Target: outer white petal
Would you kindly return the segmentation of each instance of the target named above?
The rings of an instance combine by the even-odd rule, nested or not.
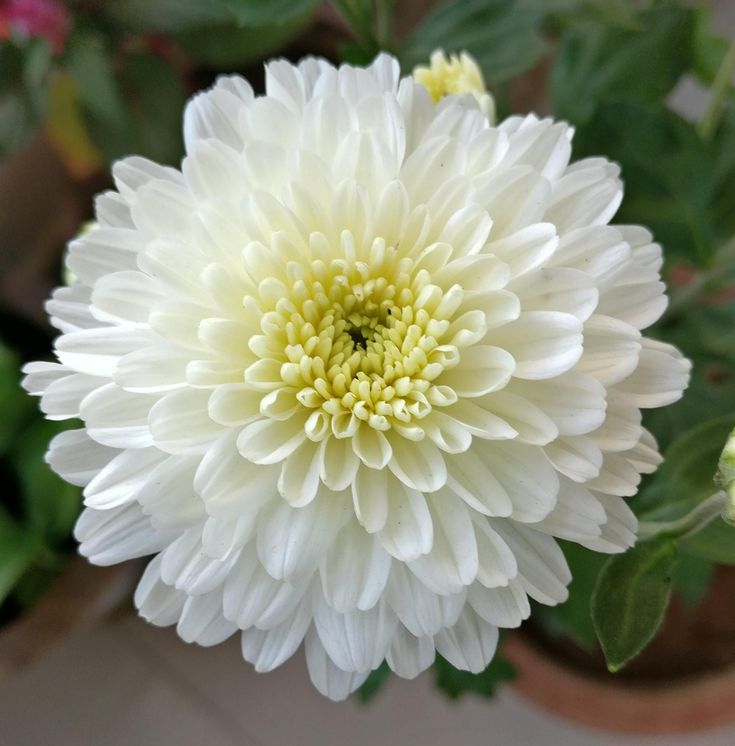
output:
[[[484,670],[494,656],[498,640],[498,628],[478,616],[471,607],[466,607],[453,627],[443,630],[434,637],[436,650],[456,668],[474,673],[479,673]]]
[[[312,629],[306,636],[305,654],[310,678],[314,686],[325,696],[334,701],[342,701],[363,684],[369,674],[369,670],[362,672],[347,672],[337,667],[326,652],[316,632]]]
[[[429,637],[416,637],[400,624],[395,633],[390,647],[386,654],[386,660],[391,669],[402,678],[412,679],[431,666],[435,658],[435,647],[433,639]]]

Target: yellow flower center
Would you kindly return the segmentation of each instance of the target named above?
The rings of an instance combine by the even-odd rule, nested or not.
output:
[[[442,343],[463,295],[458,285],[446,291],[432,283],[429,271],[416,267],[412,259],[400,256],[379,237],[371,246],[369,262],[351,256],[289,264],[291,280],[287,296],[276,299],[261,318],[261,334],[249,341],[252,351],[280,362],[280,378],[286,401],[291,393],[302,407],[313,410],[305,427],[311,440],[321,440],[331,432],[339,438],[354,435],[361,421],[378,430],[398,429],[404,436],[418,440],[424,435],[414,423],[427,415],[434,406],[446,406],[456,401],[456,394],[432,383],[443,371],[459,364],[459,351],[455,345]]]

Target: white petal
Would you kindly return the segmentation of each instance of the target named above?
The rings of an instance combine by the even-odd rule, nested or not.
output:
[[[551,418],[541,409],[523,397],[506,391],[500,391],[486,396],[479,400],[478,404],[504,422],[518,439],[523,442],[534,445],[545,445],[558,436],[559,430]]]
[[[507,388],[508,393],[520,395],[529,402],[538,406],[556,425],[561,435],[581,435],[594,430],[604,422],[606,407],[606,391],[604,386],[592,377],[571,371],[555,378],[542,381],[526,381],[514,379]]]
[[[155,445],[168,453],[184,455],[205,453],[208,447],[223,429],[209,417],[208,410],[209,391],[189,388],[169,393],[159,400],[152,408],[149,415],[149,426]]]
[[[454,627],[440,631],[434,638],[436,649],[448,662],[456,668],[474,673],[481,673],[490,662],[494,656],[498,640],[498,631],[497,627],[487,622],[476,614],[470,607],[466,607]]]
[[[293,580],[306,578],[312,574],[323,557],[330,549],[338,532],[349,516],[349,506],[345,496],[325,491],[313,501],[302,508],[293,508],[284,501],[277,501],[263,511],[259,519],[257,537],[258,556],[263,565],[272,577],[278,579]]]
[[[148,517],[143,515],[139,505],[134,503],[104,510],[86,509],[81,513],[74,529],[74,536],[80,544],[79,552],[93,563],[99,565],[110,565],[157,552],[170,543],[173,536],[171,532],[157,530],[153,528]]]
[[[81,403],[80,412],[91,438],[103,444],[115,448],[144,448],[154,445],[148,423],[148,415],[157,398],[149,395],[128,393],[113,383],[98,388],[85,397]]]
[[[394,635],[389,649],[386,654],[386,660],[391,669],[398,675],[406,679],[412,679],[431,666],[435,658],[435,648],[433,639],[429,637],[416,637],[400,624]]]
[[[196,471],[193,484],[196,491],[202,498],[210,515],[225,517],[239,517],[250,516],[254,521],[261,506],[277,496],[276,484],[278,476],[278,466],[254,466],[240,455],[235,446],[237,432],[226,431],[209,447]]]
[[[268,672],[279,666],[287,660],[294,654],[306,635],[311,619],[311,613],[308,604],[301,604],[294,614],[279,625],[266,631],[251,627],[242,633],[242,652],[244,659],[253,664],[257,672]]]
[[[321,457],[320,444],[307,441],[283,461],[278,483],[278,491],[285,500],[294,507],[301,507],[312,501],[316,495],[320,483],[319,474],[321,463]]]
[[[140,615],[148,622],[157,626],[167,626],[176,623],[180,617],[187,595],[167,585],[161,580],[160,575],[161,556],[157,555],[154,559],[149,562],[137,586],[134,596],[134,603]]]
[[[437,379],[437,383],[448,386],[456,391],[457,395],[470,397],[479,396],[503,388],[509,380],[515,369],[516,364],[513,358],[506,350],[494,346],[474,345],[462,351],[459,365],[455,368],[446,371]]]
[[[101,445],[90,438],[84,429],[63,431],[57,435],[51,440],[46,457],[46,461],[54,471],[67,481],[75,485],[84,487],[112,460],[119,451]]]
[[[517,521],[530,522],[541,520],[554,508],[559,487],[558,475],[545,457],[541,448],[514,442],[487,442],[478,442],[477,451],[491,473],[501,485],[509,497],[512,505],[512,518]]]
[[[177,627],[177,632],[182,639],[187,642],[194,642],[203,646],[210,646],[218,644],[232,635],[237,630],[236,626],[224,618],[222,611],[221,589],[218,589],[207,594],[198,596],[189,596],[186,600]]]
[[[506,587],[487,589],[475,583],[468,591],[468,602],[479,616],[490,624],[505,628],[516,628],[520,626],[522,621],[530,616],[531,610],[527,595],[518,581],[513,581]]]
[[[511,580],[517,576],[518,568],[514,554],[507,544],[493,528],[484,516],[476,514],[473,519],[478,556],[478,565],[477,580],[486,588],[494,588],[508,585]]]
[[[135,500],[138,492],[145,482],[150,471],[166,458],[166,454],[153,447],[139,449],[125,450],[114,457],[87,485],[84,490],[85,506],[102,510],[116,507]]]
[[[369,675],[369,671],[359,672],[347,672],[337,667],[327,654],[316,632],[312,629],[307,635],[305,649],[307,664],[311,681],[320,693],[334,701],[342,701],[362,685]]]
[[[378,603],[372,609],[365,611],[356,610],[345,613],[339,613],[322,601],[315,600],[314,617],[314,625],[324,648],[335,665],[346,671],[364,672],[376,668],[384,659],[397,623],[397,618],[385,602]]]
[[[584,546],[592,550],[607,553],[618,553],[623,552],[634,545],[637,539],[638,521],[635,515],[624,500],[618,496],[595,493],[597,499],[603,506],[607,515],[607,520],[601,528],[601,537],[579,542]]]
[[[433,543],[430,552],[409,563],[410,570],[433,592],[443,595],[458,593],[463,587],[471,584],[476,578],[478,571],[478,550],[475,538],[475,533],[470,514],[461,499],[447,490],[442,490],[435,495],[430,496],[428,500],[433,526]]]
[[[250,545],[243,550],[232,570],[224,581],[223,596],[223,614],[242,629],[255,626],[262,630],[273,629],[287,622],[297,610],[306,591],[306,587],[302,585],[296,586],[272,578],[261,565],[254,546]]]
[[[269,419],[262,419],[245,426],[239,435],[237,442],[238,449],[245,458],[257,464],[275,464],[286,458],[298,448],[306,439],[304,425],[308,414],[302,413],[284,421]]]
[[[82,401],[89,393],[107,382],[106,379],[84,374],[71,374],[60,366],[58,367],[64,376],[52,380],[45,388],[40,403],[40,407],[48,419],[55,420],[67,419],[80,416],[80,405]]]
[[[478,511],[487,515],[500,516],[507,516],[511,514],[513,507],[509,494],[495,477],[491,470],[475,449],[471,449],[465,453],[453,455],[447,459],[448,471],[448,487],[471,507]]]
[[[410,561],[431,550],[433,538],[433,530],[431,517],[423,494],[408,487],[391,475],[387,481],[388,513],[385,525],[378,533],[384,548],[397,559],[403,561]]]
[[[441,452],[434,443],[427,439],[416,442],[408,441],[399,435],[394,435],[390,438],[393,456],[388,465],[392,473],[405,485],[415,490],[426,492],[432,492],[438,490],[445,484],[447,477],[447,469]]]
[[[521,314],[519,318],[493,332],[493,341],[510,353],[517,363],[513,372],[514,377],[534,380],[553,378],[565,372],[577,363],[583,351],[582,325],[578,319],[570,314],[552,311],[528,311]]]
[[[518,579],[525,592],[541,603],[552,605],[565,601],[568,596],[567,585],[572,578],[563,554],[554,539],[533,529],[511,521],[494,520],[492,524],[514,553],[518,564]]]
[[[583,436],[565,436],[558,439],[544,447],[544,452],[555,469],[576,482],[585,482],[598,476],[602,467],[603,455],[600,449],[591,437]]]
[[[385,526],[389,510],[388,477],[386,470],[377,471],[366,467],[360,467],[352,486],[353,503],[356,517],[367,532],[372,533],[378,532]]]
[[[616,386],[616,390],[621,392],[638,407],[645,408],[665,406],[678,400],[688,384],[691,364],[677,349],[668,344],[644,338],[638,366],[632,374]]]
[[[466,595],[465,588],[459,593],[446,596],[437,595],[431,591],[414,575],[401,564],[394,563],[386,590],[387,601],[398,617],[401,623],[416,637],[433,636],[443,628],[452,626],[456,621],[464,606]]]
[[[121,357],[131,352],[155,343],[155,335],[149,331],[125,327],[103,327],[105,328],[86,329],[63,335],[56,342],[56,351],[60,361],[77,372],[106,377],[112,376]]]
[[[639,331],[620,320],[595,314],[584,325],[584,353],[575,370],[591,376],[607,386],[618,383],[631,374],[638,364],[641,347]]]
[[[369,534],[355,521],[351,521],[340,532],[332,547],[320,565],[320,573],[323,595],[326,603],[342,614],[355,609],[366,610],[372,608],[378,601],[382,594],[386,584],[391,565],[390,555],[385,551],[377,538]]]

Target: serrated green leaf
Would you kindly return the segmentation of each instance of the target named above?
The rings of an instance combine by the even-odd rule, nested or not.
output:
[[[600,104],[622,101],[649,104],[662,102],[688,67],[691,55],[692,17],[690,10],[671,3],[655,5],[637,15],[640,30],[631,30],[593,21],[573,28],[564,37],[550,74],[549,90],[557,115],[578,124],[589,122]]]
[[[665,536],[641,543],[624,554],[609,558],[601,572],[592,597],[592,617],[596,633],[610,671],[618,671],[641,652],[654,636],[662,621],[669,601],[677,555],[677,546],[675,541]]]
[[[533,67],[548,48],[539,32],[546,12],[532,3],[511,3],[506,0],[454,0],[429,14],[409,38],[400,54],[402,67],[407,73],[417,64],[427,64],[431,53],[438,48],[442,48],[448,53],[466,51],[474,56],[481,68],[488,86],[495,86]]]
[[[433,667],[437,687],[452,699],[456,699],[468,693],[472,693],[488,698],[494,696],[499,685],[514,678],[517,672],[512,664],[500,654],[496,653],[495,657],[484,671],[478,674],[474,674],[456,669],[438,654]]]

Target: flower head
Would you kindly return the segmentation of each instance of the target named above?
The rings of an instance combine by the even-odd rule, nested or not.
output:
[[[569,164],[571,132],[567,124],[517,116],[493,127],[472,97],[446,96],[436,107],[424,87],[399,76],[397,61],[383,54],[366,70],[308,59],[296,66],[280,60],[267,66],[266,95],[257,98],[243,78],[227,77],[189,103],[183,120],[187,153],[180,171],[131,157],[113,167],[117,189],[97,199],[97,226],[70,246],[68,263],[79,282],[56,291],[47,308],[62,334],[55,344],[59,362],[30,364],[25,384],[51,418],[81,417],[84,426],[54,439],[47,460],[65,479],[84,486],[86,508],[76,529],[82,553],[100,565],[154,553],[135,595],[140,614],[156,625],[176,624],[182,638],[208,645],[240,632],[243,656],[262,671],[277,667],[304,641],[311,678],[320,691],[335,699],[347,697],[384,658],[400,676],[413,677],[432,663],[436,649],[456,667],[479,672],[494,655],[498,627],[516,627],[529,613],[529,596],[546,605],[565,600],[570,574],[554,536],[605,552],[622,552],[635,541],[636,519],[623,500],[660,461],[654,440],[641,425],[640,408],[662,406],[680,397],[690,366],[673,347],[641,336],[667,305],[659,277],[661,251],[644,228],[608,225],[622,197],[617,167],[600,157]]]
[[[443,50],[435,50],[430,57],[430,66],[417,66],[413,72],[414,80],[424,86],[428,91],[434,103],[438,103],[441,99],[448,95],[470,94],[476,99],[480,107],[493,123],[495,118],[495,106],[494,99],[487,91],[481,70],[474,59],[465,51],[458,55],[452,54],[448,58]]]

